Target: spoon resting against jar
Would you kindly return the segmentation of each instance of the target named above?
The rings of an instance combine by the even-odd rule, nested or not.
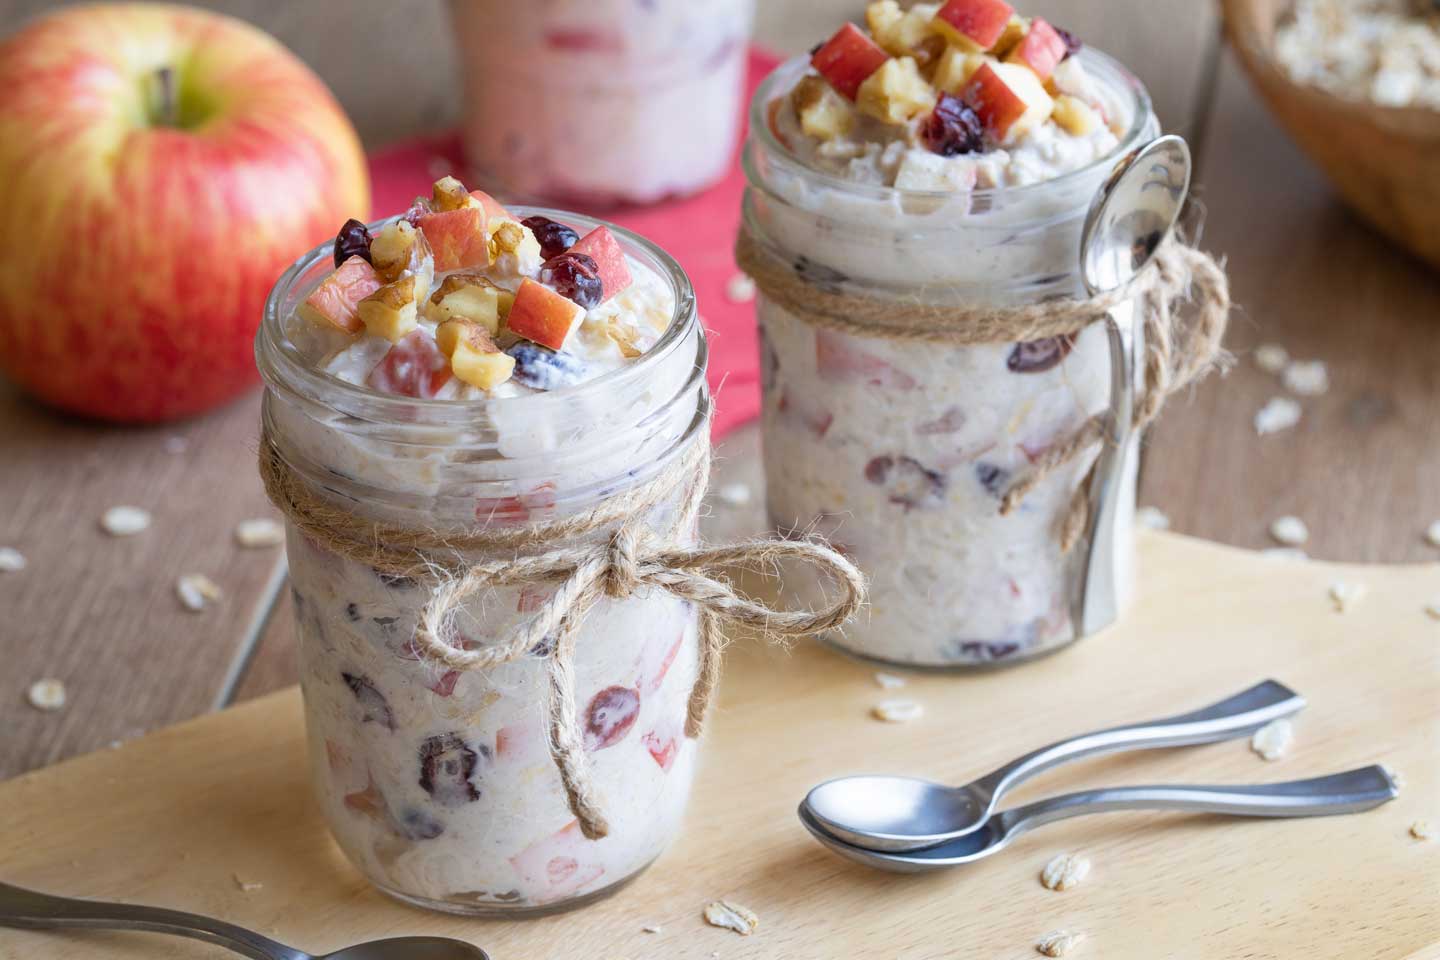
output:
[[[405,937],[365,942],[322,955],[313,955],[285,945],[238,926],[212,918],[162,908],[59,897],[0,883],[0,925],[28,929],[73,929],[132,930],[173,935],[203,941],[255,960],[490,960],[485,950],[459,940],[435,937]]]

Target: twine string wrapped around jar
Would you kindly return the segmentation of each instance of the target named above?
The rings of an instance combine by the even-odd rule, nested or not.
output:
[[[586,838],[606,837],[608,824],[591,777],[575,697],[574,652],[586,615],[600,599],[623,599],[656,589],[695,605],[699,616],[699,666],[687,707],[686,736],[697,738],[718,681],[725,623],[742,624],[774,636],[797,637],[840,627],[853,616],[865,598],[865,578],[852,563],[821,541],[761,538],[714,546],[686,542],[700,515],[709,475],[710,449],[708,428],[655,477],[578,514],[556,520],[443,534],[430,529],[365,520],[325,499],[285,461],[268,434],[261,438],[259,468],[268,497],[293,524],[323,549],[391,575],[426,578],[434,585],[415,630],[416,647],[432,662],[452,670],[481,671],[530,657],[545,657],[548,670],[548,741],[571,809]],[[450,619],[470,597],[485,589],[547,583],[559,585],[533,616],[497,643],[470,651],[448,641]],[[820,610],[784,611],[737,593],[722,571],[730,567],[770,567],[787,559],[813,564],[841,586],[842,596]],[[645,517],[680,493],[679,506],[662,532],[645,527]],[[514,556],[499,560],[468,560],[470,556],[514,551]]]
[[[786,258],[752,234],[747,226],[739,233],[735,254],[738,264],[767,298],[807,324],[856,336],[966,346],[1013,343],[1074,336],[1124,301],[1138,298],[1146,345],[1143,392],[1134,407],[1133,427],[1138,431],[1156,419],[1167,397],[1202,378],[1227,360],[1221,345],[1231,305],[1227,277],[1216,259],[1174,236],[1161,246],[1145,269],[1123,288],[1086,299],[1054,299],[1020,306],[946,305],[922,301],[918,297],[882,299],[843,289],[809,264]],[[1089,416],[1079,428],[1052,446],[1025,471],[1015,477],[1001,495],[999,512],[1009,516],[1044,478],[1105,438],[1108,412]],[[1063,551],[1068,553],[1081,536],[1088,518],[1087,483],[1079,484],[1056,532]],[[1189,299],[1194,310],[1181,312],[1178,302]]]

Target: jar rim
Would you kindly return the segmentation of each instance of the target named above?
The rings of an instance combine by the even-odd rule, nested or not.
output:
[[[764,78],[751,101],[749,119],[751,138],[764,148],[767,162],[772,162],[789,173],[811,177],[826,188],[860,197],[886,200],[896,197],[913,198],[918,202],[953,198],[956,191],[914,189],[850,180],[804,163],[776,137],[769,118],[770,104],[784,92],[778,89],[783,84],[788,88],[809,66],[809,56],[803,54],[785,61]],[[1097,171],[1113,164],[1137,145],[1153,115],[1153,101],[1145,85],[1118,60],[1088,45],[1075,55],[1111,88],[1128,94],[1133,98],[1130,127],[1111,151],[1083,166],[1052,178],[1022,185],[1010,185],[973,189],[966,193],[972,198],[1023,198],[1048,189],[1060,189],[1095,175]],[[748,179],[754,184],[756,176],[750,152],[746,151],[744,159]]]
[[[586,391],[616,389],[645,378],[699,326],[693,283],[681,265],[657,243],[612,222],[559,208],[514,204],[507,208],[520,219],[537,214],[591,230],[603,225],[613,232],[628,255],[637,255],[669,285],[674,303],[670,323],[655,344],[634,361],[590,379],[536,394],[468,399],[417,398],[383,393],[339,378],[314,366],[288,337],[286,301],[296,286],[306,281],[317,264],[333,258],[334,240],[323,243],[300,255],[277,279],[266,299],[255,343],[256,365],[268,387],[294,393],[352,413],[363,412],[366,419],[416,421],[442,426],[461,426],[473,423],[482,412],[497,420],[506,417],[504,410],[542,398],[548,401],[565,400]],[[695,366],[703,372],[709,359],[706,337],[699,336]],[[371,233],[402,218],[397,215],[368,223]],[[335,402],[320,398],[333,395]]]

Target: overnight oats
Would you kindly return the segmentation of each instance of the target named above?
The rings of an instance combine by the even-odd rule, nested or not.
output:
[[[562,629],[480,670],[436,664],[419,638],[437,564],[510,563],[530,553],[527,531],[542,523],[559,528],[627,496],[637,515],[617,514],[534,549],[575,548],[606,541],[621,519],[680,545],[693,541],[692,476],[666,488],[662,478],[708,450],[709,399],[704,377],[705,347],[688,281],[673,260],[636,236],[576,215],[514,210],[447,177],[403,216],[378,224],[346,223],[333,244],[302,258],[273,292],[256,352],[266,379],[262,465],[268,488],[290,517],[288,545],[313,780],[333,835],[349,859],[379,888],[410,903],[462,913],[515,913],[573,905],[614,888],[650,864],[676,835],[693,778],[696,747],[686,728],[700,656],[697,608],[665,592],[642,591],[594,602],[573,634]],[[459,654],[496,649],[555,597],[558,577],[476,590],[446,616],[446,641]],[[404,570],[405,547],[478,528],[495,544],[483,555],[429,546]],[[554,709],[569,697],[574,723],[557,722]]]
[[[754,103],[745,161],[749,183],[737,256],[758,281],[764,390],[764,446],[771,522],[781,531],[818,531],[832,538],[872,578],[871,603],[856,625],[826,638],[849,652],[905,666],[963,667],[1027,659],[1073,641],[1078,548],[1062,533],[1100,445],[1051,464],[1051,453],[1109,408],[1109,347],[1103,325],[1091,323],[1071,334],[1031,338],[1005,329],[1008,310],[1084,298],[1078,268],[1081,229],[1092,198],[1119,157],[1159,132],[1140,82],[1111,60],[1040,18],[1023,18],[1001,0],[955,0],[909,7],[884,0],[868,5],[865,30],[848,23],[805,58],[789,62],[766,80]],[[1133,448],[1123,467],[1117,578],[1129,591],[1135,459]],[[1003,511],[1002,500],[1043,464],[1044,475]],[[974,312],[976,330],[944,327],[942,316]]]
[[[730,166],[739,130],[749,34],[755,0],[556,0],[522,5],[501,0],[452,0],[451,8],[466,87],[465,145],[469,164],[483,184],[509,195],[591,207],[625,203],[651,203],[670,196],[693,193],[721,179]]]

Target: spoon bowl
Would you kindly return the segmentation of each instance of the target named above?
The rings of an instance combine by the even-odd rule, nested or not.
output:
[[[801,821],[811,821],[830,835],[849,843],[875,850],[905,850],[914,848],[918,837],[954,837],[958,826],[976,823],[988,813],[990,798],[973,784],[957,788],[917,778],[869,775],[839,778],[822,783],[811,790],[801,805]]]
[[[489,955],[480,948],[464,942],[447,938],[425,937],[403,937],[370,942],[355,945],[315,958],[315,960],[489,960]]]

